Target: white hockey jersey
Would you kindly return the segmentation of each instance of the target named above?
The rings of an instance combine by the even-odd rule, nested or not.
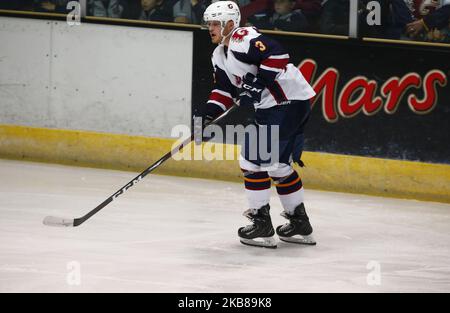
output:
[[[237,89],[241,87],[244,75],[248,73],[254,74],[261,83],[266,87],[261,94],[261,101],[255,104],[255,109],[264,109],[279,105],[287,104],[291,100],[306,100],[315,96],[314,90],[305,79],[299,69],[289,62],[289,55],[279,43],[259,33],[255,27],[243,27],[235,29],[231,36],[228,48],[221,43],[214,51],[212,57],[212,62],[214,70],[215,85],[210,95],[208,105],[217,105],[224,111],[232,106],[237,97]]]

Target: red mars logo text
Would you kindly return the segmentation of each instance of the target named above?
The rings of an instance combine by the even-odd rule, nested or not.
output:
[[[337,97],[337,91],[339,80],[339,71],[334,68],[327,68],[316,80],[317,63],[311,59],[306,59],[298,67],[306,79],[313,87],[317,94],[311,105],[315,105],[319,97],[322,96],[322,105],[324,118],[330,122],[336,122],[340,116],[347,118],[354,117],[362,111],[365,115],[371,116],[377,113],[382,109],[389,114],[394,114],[397,110],[403,98],[408,94],[407,102],[409,107],[414,113],[421,114],[426,114],[432,111],[438,102],[438,94],[437,90],[438,86],[443,87],[447,86],[447,77],[441,70],[431,70],[423,77],[416,73],[412,72],[407,74],[402,77],[392,77],[385,82],[380,87],[377,81],[371,80],[364,76],[357,76],[348,81],[344,86]],[[419,98],[416,94],[423,94],[423,98]]]

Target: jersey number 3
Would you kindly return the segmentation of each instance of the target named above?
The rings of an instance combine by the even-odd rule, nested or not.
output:
[[[266,47],[263,42],[259,41],[256,41],[255,43],[255,47],[259,49],[262,53],[263,52],[266,50]]]

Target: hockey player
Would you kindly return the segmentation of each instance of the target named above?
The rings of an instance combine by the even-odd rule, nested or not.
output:
[[[204,13],[204,20],[207,25],[212,42],[218,45],[211,56],[214,69],[215,84],[207,104],[205,120],[210,121],[232,106],[235,101],[241,106],[255,107],[256,136],[247,135],[243,145],[240,160],[240,166],[243,172],[249,208],[244,214],[252,223],[237,230],[241,243],[249,245],[276,248],[275,233],[271,220],[269,207],[271,180],[273,180],[284,209],[282,215],[289,221],[285,224],[277,227],[276,232],[281,240],[294,243],[314,245],[315,241],[311,235],[313,231],[305,210],[302,181],[291,165],[293,161],[302,165],[301,158],[303,146],[303,129],[311,111],[309,99],[316,95],[314,91],[304,78],[299,69],[289,62],[289,55],[277,42],[261,34],[254,27],[240,27],[240,12],[238,6],[233,1],[219,1],[210,5]],[[279,137],[277,141],[279,156],[279,160],[263,160],[259,157],[252,158],[249,147],[251,143],[264,141],[270,146],[270,136],[265,136],[275,126],[279,126]]]

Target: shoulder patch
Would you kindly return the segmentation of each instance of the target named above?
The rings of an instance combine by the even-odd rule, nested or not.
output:
[[[231,40],[237,42],[241,42],[243,41],[245,36],[247,36],[249,33],[247,29],[243,28],[241,29],[239,29],[234,32],[231,38]]]

